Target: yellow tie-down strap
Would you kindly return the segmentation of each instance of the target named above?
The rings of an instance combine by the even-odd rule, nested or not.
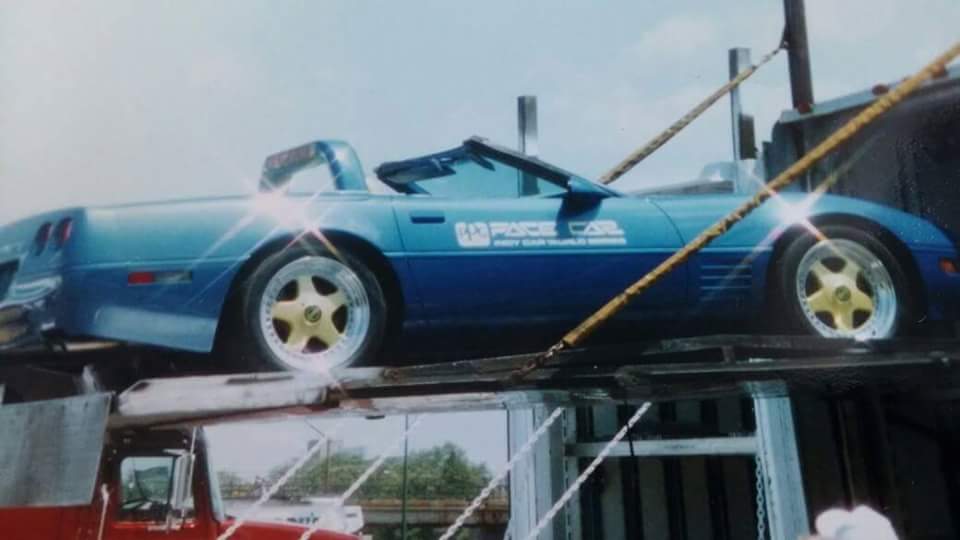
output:
[[[959,41],[918,72],[875,101],[772,180],[759,192],[709,227],[672,255],[609,301],[581,323],[563,336],[561,340],[526,365],[511,374],[511,379],[517,381],[538,368],[564,350],[578,345],[620,311],[664,276],[682,264],[712,241],[724,233],[768,199],[793,182],[819,160],[849,140],[865,127],[899,103],[926,81],[945,71],[948,64],[960,54]]]

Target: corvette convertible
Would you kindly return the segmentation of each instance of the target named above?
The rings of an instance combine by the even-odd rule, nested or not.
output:
[[[8,350],[41,340],[105,339],[190,351],[229,350],[228,358],[265,368],[312,371],[377,362],[387,335],[432,335],[454,327],[459,331],[558,327],[579,321],[744,200],[741,194],[662,196],[626,195],[549,164],[475,137],[451,150],[381,165],[367,178],[353,149],[342,141],[317,141],[268,157],[257,195],[67,209],[26,218],[0,228],[0,321]],[[832,337],[875,339],[910,331],[917,321],[954,319],[960,299],[960,265],[956,243],[934,224],[903,212],[861,200],[830,195],[817,198],[799,192],[776,196],[640,297],[618,316],[619,322],[638,326],[668,321],[688,327],[709,320],[773,322],[783,330]]]

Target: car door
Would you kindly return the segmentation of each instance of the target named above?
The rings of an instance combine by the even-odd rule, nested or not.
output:
[[[552,283],[558,279],[558,267],[554,264],[556,252],[539,245],[556,221],[561,201],[553,198],[499,198],[495,199],[410,196],[397,201],[395,207],[398,224],[411,271],[415,279],[426,316],[435,324],[458,324],[527,323],[550,317]]]
[[[681,246],[678,233],[664,213],[647,200],[615,196],[585,197],[566,192],[562,187],[545,185],[536,196],[520,197],[507,190],[500,196],[480,197],[442,197],[413,195],[397,200],[395,208],[404,247],[428,317],[436,324],[519,324],[575,321],[584,317]],[[644,316],[671,309],[686,302],[686,277],[683,271],[669,276],[636,302],[629,314]]]
[[[591,201],[580,201],[567,196],[557,217],[557,231],[573,240],[575,246],[553,250],[551,266],[556,268],[549,292],[555,309],[571,324],[582,320],[674,253],[683,243],[671,220],[655,205],[646,199],[620,196],[613,196]],[[637,319],[674,318],[688,302],[688,276],[686,267],[681,267],[660,279],[654,286],[631,302],[619,317]]]

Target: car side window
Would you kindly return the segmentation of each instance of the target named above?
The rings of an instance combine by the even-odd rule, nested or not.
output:
[[[416,181],[416,191],[436,196],[458,198],[517,198],[523,196],[548,195],[564,192],[562,187],[508,165],[490,159],[478,160],[464,158],[448,164],[453,174]],[[527,186],[523,195],[521,195],[521,186]]]
[[[120,487],[119,516],[121,520],[160,522],[165,520],[169,509],[175,459],[174,455],[140,455],[124,457],[120,464]],[[188,504],[187,516],[193,516],[192,500]]]

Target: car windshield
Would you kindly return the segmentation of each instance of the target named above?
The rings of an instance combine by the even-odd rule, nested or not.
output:
[[[485,157],[463,148],[408,161],[383,165],[378,170],[379,177],[403,193],[462,198],[510,198],[530,196],[546,196],[564,193],[565,187],[555,180],[551,181],[537,174],[503,162],[499,160]]]
[[[507,198],[538,195],[550,195],[563,193],[564,187],[497,161],[465,156],[445,164],[448,169],[442,176],[426,178],[407,184],[411,191],[416,193],[447,197],[486,198]]]

